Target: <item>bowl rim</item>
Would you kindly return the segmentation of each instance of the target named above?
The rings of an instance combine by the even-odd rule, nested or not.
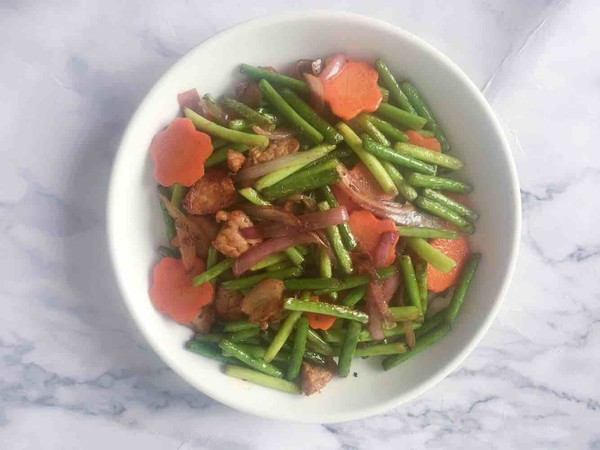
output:
[[[334,423],[359,419],[380,414],[416,398],[436,385],[458,367],[474,349],[488,330],[495,318],[506,294],[516,266],[520,242],[522,216],[519,183],[515,164],[509,144],[497,117],[490,105],[481,92],[473,82],[449,57],[421,38],[399,27],[382,20],[354,13],[324,10],[311,10],[302,12],[292,12],[273,14],[245,20],[215,34],[192,48],[168,68],[152,86],[130,119],[122,135],[119,146],[114,158],[109,181],[106,215],[106,220],[110,260],[120,293],[132,318],[138,329],[153,350],[167,366],[192,386],[218,402],[245,413],[272,419],[311,423]],[[127,295],[125,275],[119,271],[117,262],[119,253],[115,236],[117,224],[116,215],[111,213],[115,207],[117,195],[115,181],[119,166],[123,164],[125,145],[133,131],[137,118],[147,107],[153,95],[179,64],[192,58],[199,49],[227,35],[282,22],[290,22],[308,19],[324,19],[357,21],[396,35],[401,39],[408,40],[444,63],[464,84],[489,118],[495,132],[499,139],[508,167],[508,176],[515,206],[510,258],[499,293],[487,315],[472,338],[452,360],[436,374],[420,385],[376,405],[347,412],[340,412],[329,414],[324,418],[296,418],[279,412],[269,412],[247,405],[237,403],[233,397],[207,386],[200,386],[194,378],[181,368],[174,357],[165,350],[135,311],[133,299]]]

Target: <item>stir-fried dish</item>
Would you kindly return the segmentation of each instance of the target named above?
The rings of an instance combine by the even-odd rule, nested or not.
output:
[[[155,136],[150,149],[169,244],[159,248],[162,257],[152,270],[150,297],[156,308],[177,322],[188,325],[196,332],[186,344],[188,350],[223,363],[227,375],[290,393],[317,393],[335,376],[348,377],[355,358],[380,358],[383,369],[390,370],[441,339],[451,330],[481,256],[471,252],[467,236],[473,233],[478,214],[473,210],[467,195],[473,187],[452,177],[465,163],[450,154],[450,145],[427,103],[410,81],[399,82],[381,59],[374,64],[337,54],[324,60],[299,60],[292,73],[284,74],[270,67],[240,66],[244,77],[232,95],[217,99],[192,89],[177,96],[183,113]]]

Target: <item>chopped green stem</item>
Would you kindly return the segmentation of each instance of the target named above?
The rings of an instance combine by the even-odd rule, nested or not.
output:
[[[315,144],[320,144],[323,140],[323,135],[309,123],[288,104],[266,79],[259,80],[259,87],[265,97],[282,116],[292,125],[300,130],[302,134]]]
[[[317,352],[310,350],[306,349],[302,358],[313,364],[320,365],[325,365],[327,362],[324,356],[321,354]]]
[[[390,307],[389,310],[393,315],[396,321],[400,322],[413,321],[420,319],[422,316],[420,311],[418,307],[414,306],[398,306],[394,307]]]
[[[383,329],[385,338],[389,338],[397,336],[404,336],[406,333],[406,329],[403,324],[399,324],[395,327],[390,329]],[[368,330],[362,330],[359,338],[359,342],[365,342],[374,341],[375,339],[373,338]],[[422,325],[413,322],[411,325],[414,330],[416,330]]]
[[[352,259],[342,240],[338,226],[331,226],[326,228],[326,230],[328,237],[341,269],[346,274],[352,274],[353,270]],[[318,207],[320,211],[326,211],[330,209],[329,204],[325,201],[318,203]]]
[[[330,124],[326,120],[319,116],[313,108],[305,102],[292,90],[288,88],[280,89],[280,94],[287,103],[303,118],[311,125],[320,132],[329,143],[336,144],[343,140],[343,136]]]
[[[407,143],[399,142],[394,145],[394,148],[403,155],[453,170],[458,170],[465,166],[463,162],[457,158],[441,152]]]
[[[329,355],[333,354],[334,350],[329,343],[326,342],[319,334],[319,333],[312,329],[309,329],[308,332],[307,337],[309,345],[313,348],[316,352],[324,354]]]
[[[355,357],[383,356],[390,355],[394,355],[404,353],[408,350],[405,344],[398,342],[393,343],[383,344],[378,344],[369,346],[362,348],[357,348],[355,352]]]
[[[474,223],[479,217],[477,213],[473,210],[451,198],[439,192],[429,188],[425,188],[422,193],[425,197],[431,200],[435,201],[443,206],[448,209],[457,213],[461,216],[464,217]]]
[[[218,254],[216,249],[211,245],[208,249],[206,263],[206,268],[207,270],[212,268],[213,267],[217,264],[217,260]]]
[[[341,305],[350,307],[354,306],[364,298],[366,294],[367,289],[366,285],[364,286],[360,286],[354,289],[344,297],[341,301]]]
[[[255,384],[293,394],[301,394],[300,388],[296,384],[289,381],[267,375],[255,370],[245,368],[232,365],[227,365],[225,368],[225,374],[229,376],[251,382]]]
[[[375,156],[364,149],[362,142],[358,135],[346,124],[341,122],[336,125],[336,127],[344,137],[344,139],[350,147],[358,156],[373,175],[381,187],[386,193],[394,196],[398,194],[396,187],[379,160]]]
[[[284,301],[284,309],[298,311],[318,313],[328,315],[363,323],[368,323],[368,315],[364,312],[343,306],[322,302],[315,302],[308,300],[299,300],[290,298]]]
[[[416,343],[415,347],[411,350],[403,354],[391,356],[383,360],[382,365],[385,371],[402,363],[426,348],[436,343],[448,334],[450,328],[448,324],[442,324],[421,337]]]
[[[472,234],[475,229],[473,224],[454,211],[450,210],[440,203],[425,197],[418,197],[414,203],[422,209],[431,213],[455,225],[465,233]]]
[[[222,163],[226,161],[228,152],[230,149],[242,153],[244,153],[249,150],[250,146],[243,144],[229,144],[218,149],[211,154],[204,164],[205,168],[209,168]]]
[[[285,261],[287,263],[288,259],[284,252],[280,252],[282,253],[278,253],[270,255],[258,262],[249,269],[252,271],[257,271],[265,268]]]
[[[472,191],[472,187],[465,183],[453,179],[417,173],[411,173],[408,178],[408,182],[415,187],[421,187],[461,193],[467,193]]]
[[[410,256],[406,255],[402,255],[399,259],[399,264],[403,277],[404,281],[404,285],[408,294],[408,298],[411,304],[415,307],[422,313],[421,299],[413,265]]]
[[[273,359],[281,349],[286,342],[291,333],[296,323],[300,318],[302,316],[302,312],[298,311],[292,311],[288,316],[280,327],[275,336],[273,340],[269,346],[265,354],[264,359],[267,363],[273,360]]]
[[[347,222],[338,225],[338,228],[346,249],[350,250],[354,249],[357,245],[356,240]],[[332,191],[330,186],[324,186],[320,190],[324,198],[332,209],[340,206]]]
[[[396,228],[398,232],[401,237],[418,237],[427,239],[432,238],[456,239],[459,237],[459,233],[453,230],[438,228],[421,227],[405,226],[397,226]]]
[[[227,337],[228,336],[224,333],[209,333],[205,334],[196,334],[193,339],[193,340],[201,342],[219,343],[219,342]]]
[[[305,81],[275,72],[273,72],[246,64],[242,64],[240,70],[243,74],[257,81],[263,79],[281,87],[287,87],[299,93],[304,94],[310,93],[310,89]]]
[[[258,274],[227,281],[223,282],[221,286],[226,289],[231,290],[238,290],[250,288],[259,282],[268,278],[282,279],[301,276],[302,272],[302,269],[298,267],[291,267],[286,269]]]
[[[409,140],[408,136],[401,130],[395,127],[388,122],[378,117],[371,114],[363,113],[359,116],[365,116],[385,137],[394,142],[408,142]]]
[[[256,370],[257,370],[270,376],[281,378],[283,375],[282,371],[267,361],[256,357],[245,351],[233,342],[224,339],[219,345],[223,352],[223,355],[233,357]]]
[[[258,323],[249,322],[247,319],[242,319],[238,320],[232,321],[225,323],[223,328],[224,332],[235,332],[250,329],[258,329],[260,328]]]
[[[264,269],[268,272],[273,272],[283,270],[289,268],[293,266],[293,264],[287,260],[287,255],[286,257],[286,261],[280,262],[267,267]]]
[[[198,286],[219,276],[228,269],[232,267],[235,260],[231,258],[226,258],[228,259],[223,260],[204,272],[198,275],[193,278],[193,282],[194,286]]]
[[[438,312],[430,317],[425,319],[425,321],[421,327],[415,330],[415,337],[418,339],[433,329],[446,322],[447,320],[447,309]]]
[[[409,202],[413,202],[417,198],[418,194],[416,190],[406,181],[398,169],[389,161],[381,161],[384,168],[390,177],[393,181],[399,193],[403,196],[405,200]]]
[[[361,113],[355,120],[365,133],[375,141],[381,144],[389,147],[391,144],[389,140],[385,136],[374,124],[370,122],[367,116]]]
[[[184,197],[186,194],[188,189],[187,187],[177,183],[173,185],[172,191],[171,202],[176,208],[181,209],[182,202]]]
[[[463,302],[474,275],[481,257],[481,253],[474,253],[469,259],[463,268],[458,282],[453,294],[451,302],[447,309],[447,320],[450,324],[454,321]]]
[[[251,124],[245,119],[232,119],[234,120],[230,120],[227,124],[227,127],[233,130],[240,131],[249,131],[251,128]]]
[[[202,342],[195,340],[186,341],[185,348],[190,351],[203,356],[207,358],[215,360],[229,364],[239,364],[237,360],[234,358],[227,357],[222,355],[220,350],[218,346],[213,343],[206,342]]]
[[[381,103],[376,113],[384,119],[388,120],[402,126],[416,130],[421,130],[428,120],[415,114],[412,114],[403,110],[393,106],[388,103]]]
[[[427,121],[425,128],[433,132],[436,138],[441,144],[442,153],[447,153],[450,148],[449,144],[443,133],[441,128],[433,115],[431,111],[416,89],[410,82],[406,81],[406,82],[401,83],[401,87],[408,98],[411,104],[420,116],[424,117]]]
[[[361,329],[360,323],[356,322],[350,322],[347,329],[338,362],[338,375],[342,377],[346,377],[350,374],[350,369],[358,341],[358,336]]]
[[[404,93],[393,75],[385,63],[379,58],[374,65],[379,73],[380,78],[385,87],[389,90],[391,100],[398,106],[404,110],[412,114],[417,114],[416,110],[412,106],[407,97]]]
[[[376,157],[393,163],[417,172],[424,174],[432,175],[436,173],[436,167],[432,165],[411,157],[403,155],[394,150],[393,148],[382,145],[369,138],[363,141],[363,146],[365,150]]]
[[[176,236],[176,232],[174,220],[169,214],[163,202],[159,201],[161,209],[166,232],[167,238],[169,242]],[[163,195],[167,198],[171,198],[171,190],[167,187],[162,186],[158,185],[157,189],[159,193]]]
[[[341,280],[339,286],[334,287],[320,290],[314,292],[315,295],[320,295],[324,293],[328,293],[332,291],[339,291],[347,289],[350,289],[361,286],[366,285],[371,281],[368,275],[355,275],[347,277],[343,280]],[[376,273],[382,278],[386,278],[397,272],[397,269],[393,266],[388,266],[388,267],[377,269]]]
[[[242,330],[235,332],[230,335],[228,339],[232,342],[237,343],[245,342],[259,336],[261,330],[257,328],[249,328],[251,329]]]
[[[456,266],[456,262],[431,245],[425,240],[421,238],[408,238],[407,241],[409,247],[422,258],[443,272],[447,273]]]
[[[286,376],[288,380],[292,380],[298,377],[301,365],[305,352],[307,340],[308,327],[308,319],[303,315],[298,321],[295,332],[293,345],[289,360],[289,364]]]
[[[335,145],[320,145],[307,151],[298,153],[299,157],[297,161],[287,166],[267,174],[259,178],[256,182],[254,186],[259,192],[266,188],[273,185],[303,168],[307,165],[317,160],[326,155],[335,149]]]
[[[379,89],[382,95],[382,102],[388,102],[390,97],[390,93],[388,89],[384,88],[385,87],[378,86]]]
[[[252,124],[257,125],[266,129],[273,129],[276,124],[272,119],[265,116],[259,113],[245,104],[234,99],[230,97],[223,98],[223,105],[228,109],[234,112],[243,117]]]
[[[209,134],[213,135],[231,142],[249,145],[250,146],[257,146],[265,148],[269,145],[269,139],[264,136],[236,131],[219,125],[206,119],[187,107],[184,112],[187,118],[191,120],[196,128]]]
[[[285,289],[288,290],[319,290],[332,288],[339,287],[340,282],[336,279],[332,278],[326,278],[303,278],[289,279],[284,281]]]
[[[316,166],[299,171],[276,184],[261,191],[265,199],[272,200],[298,193],[308,191],[319,188],[326,185],[330,185],[336,182],[339,176],[336,168],[339,163],[338,159],[332,159]]]
[[[427,311],[428,303],[428,295],[427,272],[427,262],[421,258],[417,258],[414,264],[415,272],[417,283],[419,289],[419,293],[421,300],[422,317],[424,317]]]

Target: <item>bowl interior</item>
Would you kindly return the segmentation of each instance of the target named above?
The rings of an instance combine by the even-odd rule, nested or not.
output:
[[[518,188],[514,167],[508,148],[491,110],[476,88],[456,66],[434,49],[408,33],[381,22],[354,15],[334,13],[309,13],[271,17],[242,24],[216,36],[193,50],[172,67],[153,88],[139,108],[126,131],[114,165],[109,197],[108,226],[111,251],[118,281],[131,314],[150,344],[169,366],[195,387],[219,401],[241,410],[268,417],[315,422],[334,422],[372,415],[411,399],[446,376],[470,351],[490,324],[499,305],[514,264],[520,222]],[[190,330],[165,318],[154,310],[148,296],[150,269],[157,259],[156,249],[165,239],[148,152],[149,145],[155,133],[169,123],[178,112],[177,93],[193,87],[217,95],[231,91],[239,77],[238,67],[241,62],[284,68],[298,59],[322,57],[342,50],[354,58],[373,60],[381,56],[398,76],[412,80],[426,98],[446,133],[452,147],[452,153],[467,163],[461,175],[476,187],[471,199],[481,215],[472,243],[474,249],[483,253],[481,265],[453,330],[445,340],[391,371],[383,372],[377,360],[356,361],[351,369],[358,375],[332,381],[322,393],[308,398],[280,393],[224,376],[216,363],[185,351],[182,344],[190,337]]]

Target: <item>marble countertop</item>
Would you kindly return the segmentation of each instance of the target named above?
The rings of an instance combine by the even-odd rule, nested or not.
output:
[[[600,4],[594,0],[522,0],[372,2],[331,0],[326,7],[372,15],[416,33],[449,55],[481,88],[499,116],[511,142],[521,182],[524,219],[520,257],[512,285],[498,317],[483,341],[458,370],[422,397],[376,418],[332,425],[282,423],[241,414],[198,393],[167,368],[146,345],[129,318],[115,286],[107,255],[104,218],[106,190],[112,159],[125,124],[148,89],[177,58],[207,37],[247,18],[290,9],[296,2],[286,0],[257,2],[226,0],[211,2],[60,0],[42,2],[4,0],[0,2],[0,153],[0,429],[1,449],[222,449],[487,448],[600,448],[600,204],[600,153],[593,139],[600,123]],[[301,9],[322,7],[322,1],[304,1]]]

